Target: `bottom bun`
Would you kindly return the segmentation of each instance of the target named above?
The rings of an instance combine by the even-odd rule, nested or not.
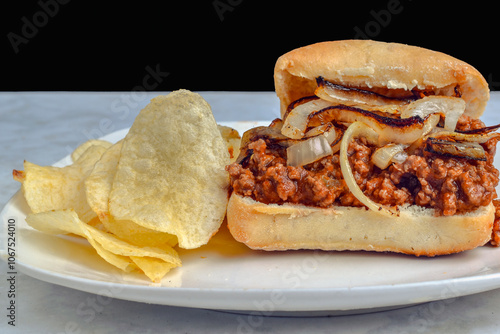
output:
[[[248,197],[243,197],[233,193],[229,201],[227,212],[228,228],[235,239],[251,248],[269,251],[280,250],[313,249],[342,251],[347,250],[357,250],[404,253],[419,256],[431,256],[455,253],[475,248],[486,244],[491,238],[494,216],[494,208],[493,203],[463,215],[445,216],[434,216],[434,210],[415,206],[401,208],[400,217],[388,217],[364,208],[352,207],[335,207],[327,209],[288,204],[281,205],[260,203]]]

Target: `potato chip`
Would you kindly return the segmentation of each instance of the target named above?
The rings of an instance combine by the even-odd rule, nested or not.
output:
[[[125,272],[131,272],[140,269],[138,265],[129,257],[114,254],[105,249],[105,248],[90,237],[87,237],[87,239],[94,249],[95,249],[99,256],[103,258],[107,262],[120,269]]]
[[[102,223],[99,219],[98,217],[96,217],[92,218],[89,222],[86,223],[97,228],[102,229],[104,228]]]
[[[133,244],[141,246],[156,246],[166,244],[173,246],[177,243],[177,239],[174,235],[163,232],[159,232],[149,229],[127,220],[122,220],[118,221],[109,215],[109,198],[120,155],[122,144],[121,140],[108,149],[102,156],[100,160],[95,164],[94,168],[85,181],[85,188],[88,203],[94,212],[96,213],[106,229],[118,237]]]
[[[158,246],[165,245],[174,246],[178,243],[177,236],[163,232],[158,232],[139,225],[129,220],[116,220],[108,214],[100,216],[101,221],[106,229],[121,239],[138,246]]]
[[[218,128],[226,144],[228,151],[230,155],[230,163],[234,162],[237,158],[239,154],[240,150],[241,141],[241,137],[238,132],[234,129],[228,126],[218,125]]]
[[[100,159],[96,163],[91,172],[84,182],[85,184],[85,188],[87,201],[91,208],[98,216],[102,214],[107,214],[109,210],[109,205],[108,203],[112,185],[119,159],[122,145],[122,141],[119,141],[104,152]]]
[[[146,276],[151,279],[151,281],[158,283],[170,270],[176,267],[176,265],[154,258],[146,257],[142,257],[130,256],[131,260],[137,265],[139,269],[143,271]]]
[[[127,272],[137,269],[137,265],[129,258],[113,254],[105,249],[91,238],[86,230],[81,228],[80,221],[75,211],[71,210],[60,210],[58,211],[52,211],[30,214],[26,218],[26,222],[32,227],[44,233],[57,235],[71,233],[86,238],[99,255],[109,263]]]
[[[88,240],[91,245],[96,251],[105,261],[126,272],[130,272],[138,269],[138,267],[132,259],[126,256],[118,255],[114,253],[109,251],[104,247],[92,238],[89,232],[84,229],[82,229],[85,235],[84,237]],[[79,223],[75,220],[73,220],[72,223]]]
[[[84,230],[81,229],[80,225],[76,223],[77,218],[79,220],[78,216],[74,210],[60,210],[56,211],[50,211],[38,213],[28,214],[26,218],[26,223],[35,229],[45,233],[54,235],[71,233],[80,236],[85,237]]]
[[[83,143],[74,150],[71,155],[72,162],[76,162],[90,146],[101,146],[105,148],[108,148],[113,144],[109,142],[104,140],[98,139],[92,139]]]
[[[97,242],[105,252],[105,257],[96,247],[96,251],[107,261],[116,266],[117,257],[129,259],[134,262],[136,266],[144,272],[144,274],[154,282],[159,282],[164,275],[171,269],[181,265],[181,261],[177,253],[174,249],[167,245],[161,247],[139,247],[128,243],[115,237],[114,235],[99,230],[87,225],[80,221],[79,224],[85,230],[88,242]],[[110,262],[108,252],[114,255]],[[127,271],[127,268],[121,270]]]
[[[124,140],[116,174],[113,183],[109,201],[110,213],[117,220],[129,220],[146,228],[176,235],[182,248],[195,248],[207,243],[211,236],[216,233],[224,218],[227,203],[229,182],[228,175],[224,168],[229,162],[229,155],[208,103],[200,95],[181,89],[168,95],[155,97],[138,115]]]
[[[64,167],[41,166],[25,161],[24,164],[24,171],[13,171],[15,179],[22,182],[22,191],[29,206],[34,213],[43,212],[53,210],[74,209],[80,218],[86,223],[96,216],[87,203],[84,185],[84,180],[90,173],[94,166],[106,149],[105,147],[93,145],[86,150],[74,164]]]
[[[102,247],[111,252],[118,255],[142,257],[151,257],[160,259],[166,262],[172,263],[176,266],[181,266],[181,261],[176,251],[171,247],[167,245],[159,246],[158,247],[136,246],[119,239],[110,233],[104,232],[86,224],[80,221],[82,228],[89,232],[92,239],[93,239],[103,246]]]
[[[149,277],[156,282],[160,280],[170,269],[177,267],[181,265],[181,261],[177,253],[174,249],[168,246],[158,247],[139,247],[128,243],[115,237],[112,234],[101,231],[89,225],[82,222],[74,210],[60,210],[29,214],[26,218],[26,222],[32,227],[47,234],[64,234],[71,233],[85,237],[103,259],[122,270],[129,272],[135,269],[140,269]]]

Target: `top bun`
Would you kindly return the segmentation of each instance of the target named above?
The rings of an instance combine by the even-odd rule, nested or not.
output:
[[[368,89],[391,94],[414,89],[431,90],[440,95],[452,95],[455,87],[458,83],[463,98],[466,102],[465,114],[477,119],[483,114],[486,104],[489,99],[489,89],[486,80],[475,68],[468,64],[446,54],[418,47],[395,43],[389,43],[366,40],[346,40],[318,43],[302,47],[291,51],[281,56],[276,63],[274,73],[275,87],[277,95],[280,99],[282,116],[288,105],[298,98],[314,94],[316,83],[315,79],[320,76],[331,82],[342,85]]]

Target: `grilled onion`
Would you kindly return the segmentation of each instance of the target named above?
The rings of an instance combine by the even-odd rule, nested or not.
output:
[[[334,125],[332,123],[328,123],[313,128],[308,131],[305,133],[304,138],[314,137],[315,136],[320,135],[326,133],[324,132],[330,133],[330,131],[333,131],[334,136],[335,137]],[[333,140],[336,138],[333,138],[332,142]]]
[[[333,153],[329,143],[324,135],[319,135],[299,142],[287,148],[287,165],[296,167],[306,165],[313,162],[318,160]]]
[[[393,162],[403,162],[406,158],[408,156],[404,150],[408,146],[401,144],[388,144],[375,150],[371,157],[372,163],[381,169],[385,169]]]
[[[411,103],[403,108],[401,112],[401,118],[407,118],[417,116],[424,118],[429,115],[434,114],[438,114],[444,117],[444,129],[448,131],[454,131],[459,118],[464,112],[466,107],[465,102],[463,99],[455,97],[443,96],[428,96]]]
[[[462,142],[479,143],[484,143],[493,138],[500,139],[500,133],[491,132],[489,133],[480,133],[474,134],[464,133],[445,131],[439,131],[441,132],[432,133],[432,138],[443,139],[451,139],[454,141]]]
[[[349,162],[347,152],[349,144],[354,138],[363,137],[371,144],[377,144],[379,135],[375,131],[365,124],[361,122],[355,122],[350,125],[344,134],[340,147],[340,164],[343,177],[351,193],[362,203],[372,210],[391,217],[399,216],[399,209],[395,209],[376,203],[365,195],[360,188],[357,183],[352,172],[352,169]]]
[[[483,147],[479,143],[473,142],[457,142],[445,140],[430,137],[426,139],[425,147],[425,151],[436,154],[448,157],[459,158],[463,158],[467,159],[474,160],[486,161],[486,155]]]
[[[467,134],[482,135],[490,133],[499,129],[500,128],[500,124],[495,125],[491,126],[476,129],[461,131],[456,130],[460,133]]]
[[[315,91],[315,95],[325,100],[335,102],[341,101],[344,103],[366,104],[376,106],[383,106],[392,105],[393,107],[406,104],[415,99],[416,97],[412,96],[401,98],[392,98],[370,91],[352,87],[348,87],[336,84],[326,80],[322,76],[316,78],[317,88]]]
[[[436,126],[441,116],[445,116],[445,129],[451,131],[455,129],[458,119],[465,109],[465,102],[459,98],[439,96],[429,96],[412,102],[404,106],[391,105],[402,110],[401,119],[386,112],[388,106],[379,106],[375,110],[373,105],[360,106],[354,103],[339,103],[339,99],[333,98],[328,101],[311,97],[294,101],[288,110],[281,133],[291,139],[299,139],[304,138],[307,128],[320,126],[332,121],[351,123],[357,121],[361,121],[377,130],[386,141],[406,144],[411,143],[425,135]],[[328,86],[324,84],[318,87],[318,92],[323,92],[320,88]]]
[[[255,141],[259,139],[264,139],[276,144],[287,147],[296,142],[295,141],[281,134],[281,130],[283,122],[279,119],[277,119],[272,122],[270,126],[261,126],[252,128],[243,133],[241,141],[241,148],[248,146],[248,144]]]
[[[299,105],[290,111],[284,122],[281,133],[286,136],[293,139],[299,139],[304,137],[307,126],[309,115],[314,112],[322,109],[332,104],[330,102],[319,99],[315,99]]]
[[[395,163],[401,163],[405,162],[409,155],[405,150],[402,151],[397,153],[392,157],[391,161]]]
[[[331,105],[345,105],[360,108],[369,111],[374,111],[383,112],[389,114],[400,114],[400,101],[395,99],[396,103],[392,103],[386,104],[382,103],[383,97],[391,102],[390,99],[368,91],[336,85],[329,82],[326,84],[319,84],[315,91],[316,96],[326,101],[331,102]]]
[[[380,136],[381,141],[387,143],[394,143],[409,144],[417,140],[431,131],[437,124],[440,118],[438,114],[427,115],[424,119],[418,116],[402,119],[384,116],[380,114],[357,108],[342,105],[331,106],[312,113],[309,117],[309,122],[307,126],[317,126],[326,122],[332,121],[352,123],[360,121],[375,130]]]
[[[311,129],[305,133],[304,138],[308,138],[316,136],[321,135],[325,136],[329,144],[331,145],[340,141],[341,138],[343,133],[341,129],[336,128],[332,123],[326,123],[328,124],[321,125]]]
[[[261,126],[252,128],[244,132],[242,136],[240,148],[240,152],[236,162],[241,164],[242,162],[250,157],[252,153],[248,148],[249,144],[260,139],[262,139],[266,141],[268,145],[276,145],[281,147],[286,148],[296,143],[298,140],[291,139],[281,134],[281,130],[283,122],[281,119],[276,119],[268,126]]]
[[[314,95],[312,96],[308,96],[300,98],[296,100],[289,104],[285,113],[282,118],[284,120],[286,119],[291,111],[298,106],[307,102],[308,102],[319,99],[320,98]]]

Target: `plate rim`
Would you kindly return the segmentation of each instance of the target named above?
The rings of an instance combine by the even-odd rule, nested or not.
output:
[[[153,283],[148,285],[130,284],[97,280],[59,273],[17,261],[17,265],[24,274],[42,281],[93,294],[119,299],[160,305],[221,310],[270,312],[262,309],[264,304],[276,298],[285,298],[288,303],[273,303],[271,312],[346,311],[363,309],[367,310],[388,307],[398,307],[414,305],[429,302],[456,298],[488,291],[500,288],[500,271],[488,274],[419,282],[372,285],[365,286],[322,288],[299,288],[295,289],[287,288],[203,288],[159,286]],[[317,304],[318,299],[313,303],[309,302],[303,303],[302,297],[312,295],[324,297],[350,298],[350,302],[325,302]],[[373,302],[379,296],[393,294],[392,302]],[[399,297],[399,291],[412,291],[413,298]],[[371,296],[372,303],[363,301],[363,305],[359,308],[361,300],[366,297],[368,292]],[[443,290],[449,290],[448,286],[455,286],[452,294],[443,294]],[[198,299],[192,303],[192,295],[200,295],[204,297],[202,301]],[[419,298],[421,290],[427,290],[427,296]],[[145,291],[149,292],[144,294],[136,294]],[[115,287],[121,287],[117,293]],[[110,296],[110,289],[115,292]],[[5,261],[3,252],[1,260]],[[296,307],[299,301],[302,306]],[[230,302],[226,297],[232,297]],[[236,299],[238,304],[232,303]],[[132,296],[144,296],[138,298]],[[79,283],[75,285],[70,283]]]

